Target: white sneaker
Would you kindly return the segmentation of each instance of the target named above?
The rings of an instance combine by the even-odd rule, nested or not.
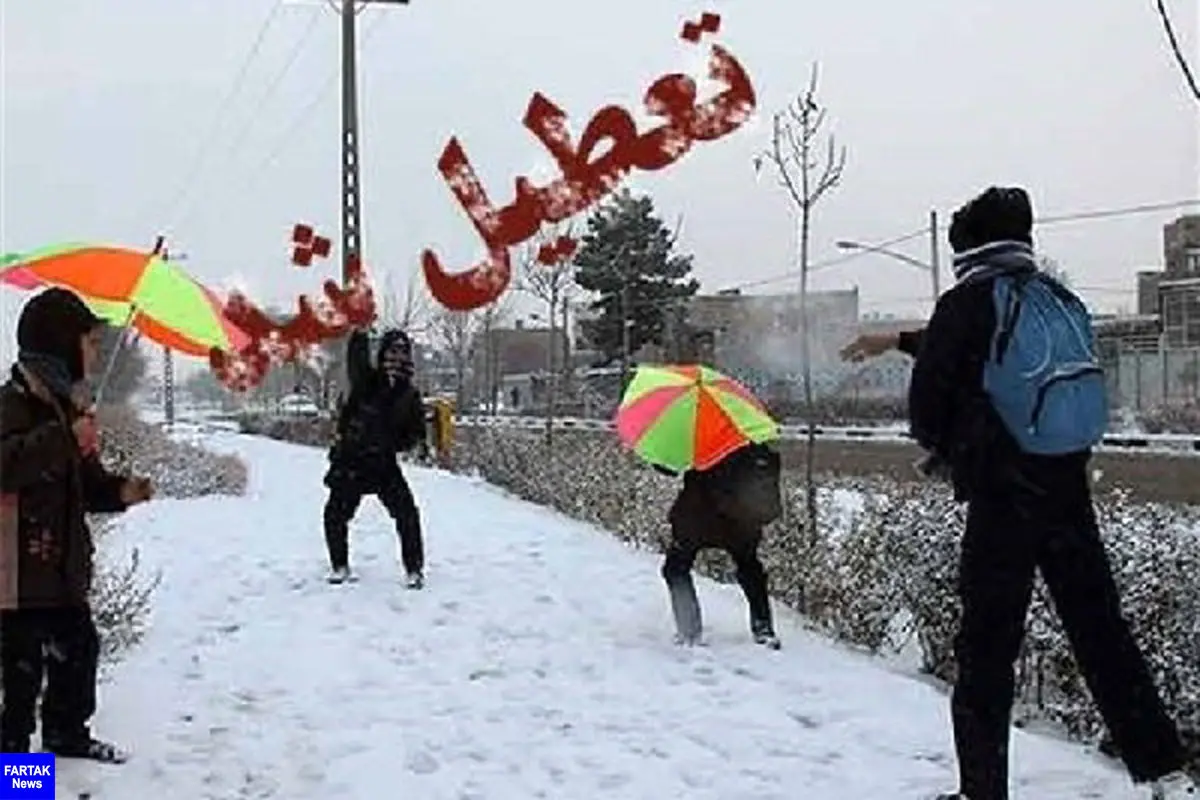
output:
[[[418,590],[424,588],[424,579],[422,573],[418,572],[407,573],[406,581],[406,585],[408,589]]]
[[[1166,776],[1153,783],[1152,791],[1152,800],[1200,800],[1200,788],[1186,773],[1179,771]]]
[[[346,582],[352,578],[348,567],[340,567],[331,570],[326,580],[331,584],[341,584]]]

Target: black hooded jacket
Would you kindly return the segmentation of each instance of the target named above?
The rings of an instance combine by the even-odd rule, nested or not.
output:
[[[411,373],[406,372],[393,382],[384,372],[379,364],[371,365],[367,333],[355,332],[349,337],[347,363],[350,391],[338,417],[336,442],[330,456],[334,465],[392,462],[398,453],[413,449],[426,439],[425,416],[421,395],[411,381]],[[408,341],[401,331],[389,331],[380,340],[378,356],[400,340]]]

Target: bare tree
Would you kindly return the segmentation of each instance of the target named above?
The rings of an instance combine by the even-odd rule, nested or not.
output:
[[[384,325],[405,330],[409,335],[430,333],[432,310],[429,294],[423,290],[423,284],[417,271],[412,270],[402,284],[399,274],[395,272],[388,272],[383,282],[380,320]]]
[[[552,443],[553,427],[558,398],[559,378],[555,359],[559,328],[559,310],[565,311],[574,286],[573,266],[569,258],[550,259],[542,258],[541,253],[572,236],[572,228],[555,225],[544,228],[521,252],[518,266],[517,289],[547,304],[548,335],[546,372],[545,427],[545,440],[548,445]],[[565,351],[562,355],[565,369],[567,357]],[[565,335],[565,315],[563,331]]]
[[[491,414],[496,414],[499,406],[499,396],[503,371],[502,355],[495,331],[507,321],[512,308],[513,293],[506,293],[495,302],[479,310],[480,321],[477,335],[483,348],[484,363],[482,387],[486,393]]]
[[[815,447],[815,404],[813,399],[808,304],[808,283],[810,260],[810,236],[813,211],[818,202],[841,183],[848,154],[844,146],[839,147],[833,135],[828,135],[823,146],[820,142],[827,119],[827,108],[820,103],[817,96],[819,68],[814,62],[808,88],[785,108],[774,115],[770,148],[754,161],[758,170],[766,159],[774,166],[780,184],[786,191],[799,216],[799,257],[804,401],[808,418],[808,431],[805,466],[806,500],[810,541],[815,542],[817,534],[817,508],[814,475]]]
[[[479,341],[478,335],[483,315],[477,311],[455,311],[441,307],[434,316],[432,334],[439,349],[448,354],[455,373],[455,403],[461,410],[467,397],[467,373],[475,355],[475,350]]]

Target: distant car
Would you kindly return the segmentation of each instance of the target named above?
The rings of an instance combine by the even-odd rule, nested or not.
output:
[[[278,405],[278,413],[283,416],[294,417],[302,417],[319,416],[321,412],[318,406],[308,396],[300,394],[292,394],[282,398]]]

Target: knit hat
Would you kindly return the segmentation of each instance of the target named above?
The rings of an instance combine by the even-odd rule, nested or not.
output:
[[[31,358],[42,362],[55,361],[71,382],[78,382],[85,377],[80,339],[95,329],[107,323],[97,316],[72,292],[59,288],[51,288],[33,297],[23,307],[18,321],[16,334],[20,360]]]
[[[967,203],[953,214],[948,236],[952,251],[957,254],[1000,241],[1014,241],[1032,245],[1033,212],[1029,195],[1022,187],[991,187]]]

